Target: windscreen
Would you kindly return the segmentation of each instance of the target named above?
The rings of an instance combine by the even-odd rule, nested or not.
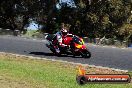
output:
[[[79,37],[75,36],[74,35],[73,40],[74,42],[80,45],[83,45],[83,43],[81,39]]]

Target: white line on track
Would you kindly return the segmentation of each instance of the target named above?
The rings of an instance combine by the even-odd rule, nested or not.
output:
[[[123,49],[127,49],[125,48],[120,48]]]
[[[115,48],[117,47],[113,47],[111,48]]]
[[[32,39],[35,40],[37,39]]]

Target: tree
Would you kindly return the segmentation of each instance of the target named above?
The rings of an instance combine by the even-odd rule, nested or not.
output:
[[[26,28],[29,24],[31,20],[35,22],[39,25],[43,25],[41,31],[44,32],[54,33],[59,30],[61,23],[70,24],[70,31],[73,31],[71,32],[80,36],[97,37],[101,37],[106,36],[106,38],[120,37],[125,38],[124,36],[125,30],[122,34],[122,29],[125,24],[130,24],[132,16],[131,13],[132,6],[131,5],[132,1],[130,0],[74,0],[76,6],[74,7],[67,5],[69,4],[64,3],[60,3],[59,0],[10,0],[5,0],[0,2],[0,27],[4,28],[8,28],[12,30],[16,30],[17,29],[21,31],[25,31],[26,33],[25,26]],[[62,7],[60,9],[56,8],[57,3],[58,4]],[[126,33],[128,37],[128,35],[130,34]]]
[[[76,1],[75,1],[79,8],[78,13],[78,14],[81,13],[79,17],[80,19],[81,24],[81,28],[80,31],[84,30],[83,31],[83,34],[86,34],[87,36],[96,37],[101,37],[105,35],[108,38],[112,38],[113,36],[117,36],[120,34],[118,33],[120,29],[119,28],[125,23],[126,23],[127,20],[130,16],[131,6],[130,1],[120,0],[91,0],[89,3],[89,0],[78,0]],[[80,5],[79,3],[83,4],[83,7],[79,6]],[[81,20],[82,19],[84,20]]]
[[[16,0],[3,0],[5,1],[1,1],[0,6],[0,27],[4,28],[8,28],[14,31],[15,30],[17,30],[15,29],[22,31],[20,32],[25,31],[26,31],[25,28],[26,27],[29,25],[30,21],[30,19],[34,20],[40,24],[44,24],[42,23],[45,22],[45,18],[44,17],[50,13],[46,13],[48,12],[50,7],[53,4],[51,3],[50,5],[49,0],[18,0],[20,1]],[[54,2],[57,0],[52,0],[52,2]]]

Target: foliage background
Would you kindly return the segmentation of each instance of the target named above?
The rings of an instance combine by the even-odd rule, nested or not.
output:
[[[38,31],[43,32],[54,33],[60,29],[61,22],[62,23],[66,23],[64,24],[70,25],[69,31],[74,34],[76,34],[80,36],[87,36],[91,38],[95,38],[97,37],[101,38],[104,36],[107,38],[113,38],[121,40],[132,40],[132,1],[130,0],[73,0],[75,4],[75,6],[71,5],[70,7],[67,3],[60,3],[60,0],[2,0],[0,4],[0,28],[7,29],[7,28],[13,30],[20,30],[21,33],[26,33],[27,29],[27,28],[32,21],[36,22],[38,25],[42,25],[42,27]],[[56,7],[57,3],[61,7],[59,8]]]

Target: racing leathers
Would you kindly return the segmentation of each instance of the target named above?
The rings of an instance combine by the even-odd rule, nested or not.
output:
[[[58,32],[54,35],[56,35],[56,38],[59,44],[59,46],[63,47],[68,46],[63,43],[63,39],[64,35],[63,36],[61,32]]]

